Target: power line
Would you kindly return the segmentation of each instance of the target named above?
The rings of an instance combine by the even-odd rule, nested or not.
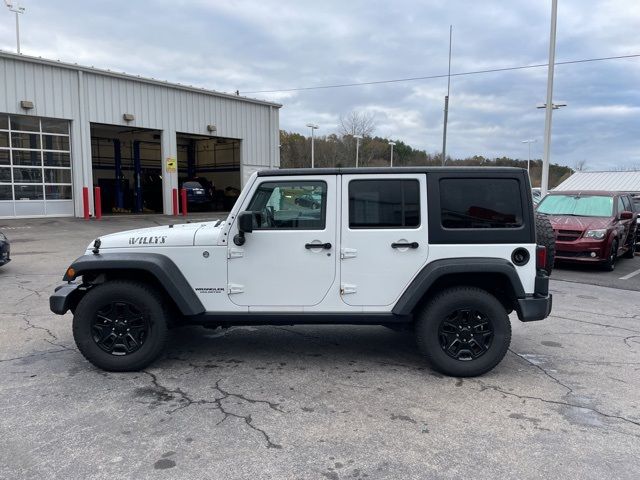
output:
[[[448,74],[439,74],[435,75],[374,81],[337,84],[302,87],[281,89],[246,91],[238,92],[244,95],[249,94],[274,93],[340,88],[361,86],[386,84],[417,81],[443,78],[447,78]],[[547,67],[549,63],[541,63],[519,66],[499,68],[453,73],[449,74],[454,77],[465,76],[490,73],[494,73],[529,69]],[[555,65],[565,65],[623,59],[636,58],[640,57],[640,53],[627,55],[592,58],[555,62]]]

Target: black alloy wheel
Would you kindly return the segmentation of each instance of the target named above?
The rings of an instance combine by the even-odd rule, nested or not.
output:
[[[115,279],[91,287],[80,300],[74,311],[73,326],[73,336],[79,350],[86,359],[99,368],[109,371],[138,371],[152,363],[162,352],[168,336],[168,326],[173,310],[166,300],[166,295],[152,286],[141,282]]]
[[[93,340],[102,350],[112,355],[119,356],[131,354],[139,350],[149,335],[151,327],[149,320],[142,310],[132,303],[121,301],[113,301],[98,310],[93,320],[91,328]]]
[[[491,345],[493,338],[493,327],[490,320],[486,315],[479,311],[471,309],[461,309],[453,312],[441,321],[438,331],[438,336],[440,345],[446,354],[452,358],[463,361],[470,361],[478,358],[487,352]]]

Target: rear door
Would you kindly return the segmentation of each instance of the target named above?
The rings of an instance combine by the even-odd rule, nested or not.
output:
[[[392,306],[412,279],[428,260],[428,246],[426,202],[426,174],[398,174],[394,175],[342,175],[341,238],[340,265],[341,297],[346,304],[356,306]]]

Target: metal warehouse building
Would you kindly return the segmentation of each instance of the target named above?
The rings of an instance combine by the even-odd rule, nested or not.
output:
[[[281,105],[182,85],[0,51],[0,218],[50,216],[83,216],[83,187],[100,187],[103,213],[173,213],[173,190],[181,187],[183,182],[194,179],[208,186],[213,200],[211,208],[224,211],[232,204],[244,183],[255,170],[279,167],[279,109]],[[93,195],[90,195],[89,209],[94,212]]]

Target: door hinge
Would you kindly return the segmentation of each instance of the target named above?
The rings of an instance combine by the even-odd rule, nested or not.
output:
[[[236,258],[240,258],[244,256],[244,249],[230,248],[228,250],[228,259]]]
[[[244,291],[244,287],[243,285],[235,284],[228,284],[228,294],[234,294],[243,293]]]
[[[340,251],[341,259],[354,258],[357,256],[357,249],[349,248],[341,248],[341,253]]]
[[[349,284],[341,284],[341,295],[352,294],[356,293],[357,291],[357,285]]]

